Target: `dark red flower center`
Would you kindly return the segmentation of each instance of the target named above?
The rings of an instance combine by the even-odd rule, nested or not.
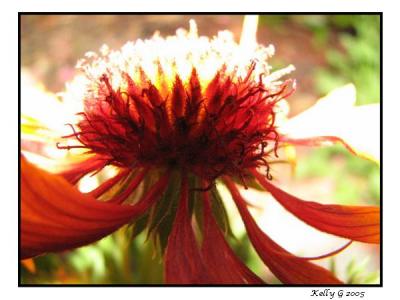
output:
[[[127,73],[122,74],[124,88],[113,89],[111,82],[113,74],[105,74],[97,81],[98,93],[89,93],[85,100],[85,111],[81,113],[82,119],[76,126],[80,130],[75,130],[73,135],[89,152],[103,155],[109,159],[109,164],[124,167],[148,166],[186,169],[201,177],[211,181],[224,174],[236,175],[242,178],[246,174],[245,170],[263,165],[269,168],[265,157],[276,150],[280,138],[275,126],[275,104],[290,93],[289,82],[284,82],[278,90],[271,91],[265,88],[261,75],[258,82],[250,79],[256,63],[252,63],[248,70],[248,74],[244,79],[225,74],[222,68],[205,88],[201,86],[196,70],[193,69],[188,83],[184,84],[178,75],[169,91],[163,93],[143,73],[140,83],[134,82]],[[58,148],[71,148],[70,145]]]

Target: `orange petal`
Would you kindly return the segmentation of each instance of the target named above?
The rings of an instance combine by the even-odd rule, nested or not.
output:
[[[258,227],[247,208],[246,201],[243,199],[235,185],[229,178],[224,178],[224,182],[230,191],[245,225],[247,232],[252,243],[259,256],[280,281],[291,284],[341,284],[342,282],[335,277],[331,272],[302,258],[295,256],[278,245]]]
[[[373,206],[354,206],[332,205],[325,205],[314,202],[302,200],[285,192],[273,185],[260,174],[253,169],[252,173],[263,187],[272,194],[274,198],[290,212],[306,223],[322,231],[353,240],[368,243],[380,244],[380,208]]]
[[[31,259],[27,259],[21,260],[22,265],[31,273],[36,273],[36,266],[34,261],[31,257]]]
[[[188,207],[188,184],[185,176],[183,176],[182,181],[181,194],[178,209],[172,230],[168,238],[168,242],[165,255],[165,282],[171,284],[197,284],[206,283],[209,278],[206,273],[199,248],[197,244],[191,223]]]
[[[168,181],[166,176],[162,177],[143,198],[135,206],[125,206],[97,201],[89,195],[80,193],[77,189],[69,184],[64,178],[47,172],[36,167],[21,156],[21,213],[20,259],[32,257],[47,252],[61,251],[85,245],[94,242],[111,233],[134,218],[140,215],[150,207],[163,191]]]
[[[202,254],[209,271],[215,278],[215,283],[224,284],[264,284],[263,280],[261,279],[248,268],[236,255],[232,250],[226,241],[212,214],[212,211],[210,206],[209,193],[203,193],[204,202],[204,235],[202,247]]]

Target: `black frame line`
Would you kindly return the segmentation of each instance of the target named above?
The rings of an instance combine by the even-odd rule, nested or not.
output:
[[[362,288],[368,288],[383,287],[383,150],[383,52],[383,12],[270,12],[205,12],[108,12],[18,12],[18,66],[19,70],[18,75],[18,130],[18,168],[19,172],[18,181],[18,287],[262,287],[266,288],[273,287],[283,288],[294,287],[312,287],[316,288],[327,287],[347,288],[351,287]],[[188,285],[178,284],[33,284],[21,283],[20,247],[21,241],[20,229],[21,219],[20,213],[21,209],[21,179],[20,175],[21,171],[20,155],[21,151],[21,74],[21,18],[26,15],[124,15],[194,15],[192,16],[201,15],[375,15],[380,16],[380,226],[381,230],[380,241],[380,284],[347,284],[309,285],[279,284],[257,285],[251,284],[247,285],[239,284],[204,284],[198,285],[192,284]]]

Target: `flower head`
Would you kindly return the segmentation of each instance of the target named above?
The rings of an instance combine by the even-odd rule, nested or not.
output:
[[[85,72],[85,89],[81,99],[85,105],[77,122],[70,125],[72,133],[56,146],[60,149],[83,148],[87,158],[59,174],[64,178],[41,171],[23,159],[22,222],[22,258],[30,257],[49,251],[58,251],[80,246],[95,241],[127,223],[141,219],[145,221],[148,234],[154,237],[164,251],[165,279],[166,283],[250,283],[255,284],[264,283],[236,255],[225,239],[223,226],[216,221],[221,213],[217,208],[223,205],[215,185],[217,181],[227,187],[240,213],[253,246],[266,265],[282,282],[299,284],[340,283],[338,279],[327,270],[310,262],[313,258],[296,257],[278,245],[261,230],[248,210],[247,201],[241,196],[237,183],[247,188],[247,182],[255,181],[269,192],[289,211],[308,224],[323,231],[353,240],[370,243],[379,243],[379,208],[324,205],[299,199],[288,194],[272,184],[269,164],[278,153],[278,148],[288,145],[311,145],[342,140],[334,137],[295,140],[280,133],[276,121],[280,101],[294,92],[294,81],[279,79],[292,71],[292,66],[272,73],[267,61],[274,51],[273,46],[265,47],[256,43],[254,38],[244,36],[238,45],[229,31],[221,32],[212,39],[198,36],[195,23],[191,20],[189,32],[180,28],[175,36],[163,38],[157,34],[148,40],[127,43],[120,51],[112,51],[103,46],[100,56],[91,52],[78,66]],[[118,173],[88,193],[82,194],[65,181],[75,184],[85,175],[99,172],[109,165],[116,167]],[[194,229],[192,222],[193,216],[198,226]],[[32,182],[29,175],[37,174]],[[198,241],[195,230],[202,236]]]
[[[176,36],[163,38],[156,35],[150,40],[127,43],[120,51],[108,51],[104,45],[101,57],[91,53],[91,60],[78,63],[87,75],[87,89],[84,97],[85,111],[80,113],[82,117],[73,135],[81,144],[76,146],[59,146],[63,148],[81,147],[102,156],[107,163],[126,168],[150,167],[186,169],[200,177],[212,182],[221,175],[226,174],[243,177],[248,169],[263,165],[268,168],[266,157],[269,151],[278,147],[279,136],[275,124],[276,103],[292,92],[291,81],[280,82],[276,80],[293,67],[271,74],[267,59],[274,52],[272,47],[257,46],[248,56],[243,46],[234,42],[231,32],[220,32],[218,36],[211,40],[205,37],[198,37],[195,22],[191,21],[190,31],[178,30]]]

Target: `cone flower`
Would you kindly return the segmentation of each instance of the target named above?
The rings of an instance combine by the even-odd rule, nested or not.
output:
[[[24,259],[50,252],[64,251],[92,243],[113,232],[125,224],[134,224],[139,220],[144,221],[148,235],[154,239],[163,253],[166,284],[266,284],[263,280],[251,271],[239,258],[226,240],[226,230],[220,221],[224,210],[216,184],[226,185],[237,207],[252,245],[264,263],[281,282],[289,284],[341,284],[340,280],[329,271],[313,263],[311,258],[298,257],[278,245],[260,228],[248,209],[248,204],[240,192],[240,188],[256,182],[272,195],[285,209],[304,222],[321,231],[345,238],[351,241],[376,244],[380,242],[380,212],[379,207],[326,205],[300,199],[287,193],[275,185],[271,172],[271,163],[278,155],[279,149],[289,145],[317,146],[322,144],[339,142],[353,150],[338,137],[324,136],[302,139],[294,139],[279,132],[277,117],[280,102],[291,95],[296,87],[294,81],[280,79],[293,70],[292,66],[272,73],[267,61],[274,51],[272,46],[267,47],[257,44],[254,37],[244,35],[240,44],[235,43],[231,32],[221,32],[212,39],[198,36],[195,23],[190,21],[190,31],[178,30],[176,35],[164,38],[157,35],[150,39],[127,44],[119,51],[111,51],[104,47],[99,55],[91,53],[79,64],[85,75],[85,91],[81,100],[84,107],[75,123],[68,124],[70,131],[56,147],[61,151],[83,150],[80,161],[71,163],[68,168],[56,174],[40,169],[21,155],[21,223],[20,258]],[[87,175],[97,174],[110,165],[118,171],[85,194],[74,185]],[[334,255],[342,249],[319,257]]]

